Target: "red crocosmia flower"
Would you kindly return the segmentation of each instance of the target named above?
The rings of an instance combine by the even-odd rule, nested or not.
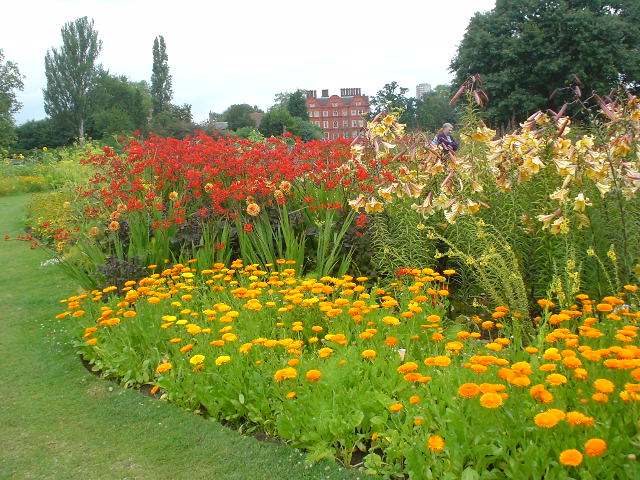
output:
[[[253,225],[252,223],[248,223],[244,225],[243,230],[246,232],[252,232],[253,230]]]
[[[137,137],[138,136],[140,136],[141,132],[139,130],[135,130],[133,134],[133,135]]]
[[[220,243],[216,243],[215,248],[217,250],[221,250],[225,248],[225,243],[223,242],[218,242]]]

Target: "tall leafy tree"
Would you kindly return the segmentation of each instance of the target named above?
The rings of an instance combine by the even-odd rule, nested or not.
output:
[[[234,130],[247,126],[251,127],[255,127],[255,121],[248,115],[256,111],[256,109],[248,104],[235,104],[228,107],[222,114],[223,121],[228,122],[229,129]]]
[[[439,85],[431,91],[425,94],[421,99],[416,101],[416,121],[419,128],[434,133],[446,122],[455,124],[459,119],[459,113],[455,105],[450,105],[449,102],[453,94],[449,85]]]
[[[47,114],[57,120],[63,120],[70,123],[77,131],[80,139],[84,139],[85,123],[88,115],[89,103],[89,93],[94,87],[101,69],[96,60],[102,48],[102,43],[98,38],[98,34],[94,27],[94,22],[86,17],[82,17],[67,23],[61,28],[62,44],[60,50],[53,48],[47,52],[45,59],[45,70],[47,85],[44,91],[44,107]]]
[[[397,82],[393,81],[387,84],[370,99],[371,113],[372,117],[383,111],[393,111],[400,114],[399,119],[400,122],[406,124],[408,128],[416,128],[416,99],[407,97],[408,88],[401,87]]]
[[[283,92],[276,95],[275,100],[275,105],[286,109],[292,117],[297,117],[303,120],[309,120],[309,118],[306,106],[306,94],[304,90],[299,89],[293,92]]]
[[[577,75],[581,83],[581,90],[608,93],[611,88],[621,84],[633,89],[640,88],[640,2],[636,0],[497,0],[495,8],[489,12],[476,14],[471,20],[451,66],[456,75],[456,82],[458,86],[470,75],[479,73],[484,80],[483,88],[491,98],[486,114],[496,125],[512,124],[535,110],[559,106],[569,98],[560,94],[550,102],[549,98],[556,88],[563,87]]]
[[[130,82],[126,76],[115,76],[103,71],[91,95],[91,111],[88,123],[88,133],[95,138],[118,134],[129,134],[135,130],[147,131],[147,121],[151,108],[151,99],[147,82]]]
[[[153,61],[151,81],[151,93],[153,105],[153,114],[156,115],[168,109],[173,95],[172,88],[172,79],[169,73],[168,58],[164,37],[161,35],[154,39],[153,50]]]
[[[17,64],[10,61],[5,61],[4,52],[0,48],[0,148],[9,146],[15,141],[15,125],[13,116],[21,107],[21,103],[17,101],[16,92],[23,89],[23,78],[19,71]]]

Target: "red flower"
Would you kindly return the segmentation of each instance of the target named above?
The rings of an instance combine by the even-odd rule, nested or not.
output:
[[[243,230],[246,232],[252,232],[253,230],[253,225],[252,223],[248,223],[244,225]]]

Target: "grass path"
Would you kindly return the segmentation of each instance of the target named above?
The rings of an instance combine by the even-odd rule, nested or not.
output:
[[[69,344],[65,329],[65,320],[55,320],[54,316],[61,311],[57,300],[75,292],[55,266],[42,267],[40,263],[47,258],[44,252],[29,250],[26,242],[0,242],[0,405],[0,479],[189,479],[297,480],[304,479],[356,479],[356,472],[346,470],[331,461],[305,469],[302,453],[286,446],[263,443],[165,403],[145,396],[136,391],[122,389],[116,384],[96,377],[85,370]],[[0,197],[0,235],[17,235],[21,231],[24,206],[29,196]]]

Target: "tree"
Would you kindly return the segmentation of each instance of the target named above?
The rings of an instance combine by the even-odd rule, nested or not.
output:
[[[104,71],[97,81],[96,86],[91,93],[91,105],[87,131],[95,138],[118,134],[131,134],[134,130],[147,131],[147,121],[151,108],[151,98],[147,82],[131,82],[124,76],[114,76]]]
[[[23,78],[19,71],[18,67],[14,62],[8,61],[5,62],[4,52],[0,48],[0,148],[10,146],[15,140],[15,125],[13,116],[21,107],[21,103],[17,101],[16,91],[23,89]]]
[[[194,127],[191,110],[191,105],[187,104],[180,106],[169,104],[166,109],[153,117],[151,123],[151,129],[156,135],[165,137],[182,138],[193,131]]]
[[[292,117],[296,117],[308,121],[309,117],[306,105],[306,94],[304,90],[299,89],[293,92],[284,92],[280,93],[275,96],[275,106],[286,108]]]
[[[169,107],[172,97],[172,81],[169,73],[168,58],[164,37],[161,35],[154,39],[153,50],[153,61],[151,81],[151,93],[153,104],[153,114],[155,115],[164,111]]]
[[[38,120],[32,120],[24,123],[16,128],[17,141],[12,148],[16,151],[20,151],[24,152],[35,148],[39,149],[45,146],[51,148],[66,145],[72,141],[75,134],[74,130],[66,124],[57,122],[50,118]]]
[[[293,125],[293,118],[286,108],[277,106],[275,106],[268,111],[262,119],[259,130],[261,134],[266,137],[282,135],[285,131],[288,131]]]
[[[416,100],[405,96],[409,88],[401,87],[397,82],[393,81],[387,84],[371,98],[370,103],[372,107],[371,114],[369,114],[373,117],[383,111],[392,111],[398,113],[400,122],[406,124],[408,128],[416,128]]]
[[[449,105],[449,101],[453,94],[449,85],[439,85],[429,92],[416,102],[416,123],[419,128],[432,133],[441,128],[442,124],[446,122],[454,124],[459,120],[459,113],[454,106]]]
[[[77,131],[81,141],[84,137],[85,122],[88,114],[89,93],[94,87],[101,68],[95,63],[102,47],[102,42],[98,39],[98,35],[94,28],[94,22],[86,17],[82,17],[67,23],[62,27],[61,32],[63,43],[59,51],[55,47],[47,52],[45,59],[45,73],[47,81],[47,86],[43,91],[45,112],[55,120],[62,120],[71,124]]]
[[[606,1],[602,0],[498,0],[494,9],[485,13],[477,13],[472,19],[450,67],[455,73],[457,87],[471,75],[478,73],[483,77],[483,88],[491,99],[485,114],[492,123],[502,126],[516,121],[539,109],[556,108],[569,99],[568,93],[549,100],[552,92],[577,76],[581,83],[582,90],[608,93],[612,87],[622,84],[633,89],[640,88],[640,2],[633,0]]]
[[[246,126],[255,127],[255,121],[248,115],[256,111],[255,107],[253,107],[247,104],[234,104],[227,108],[222,115],[223,121],[228,122],[229,128],[231,130],[236,130]]]

